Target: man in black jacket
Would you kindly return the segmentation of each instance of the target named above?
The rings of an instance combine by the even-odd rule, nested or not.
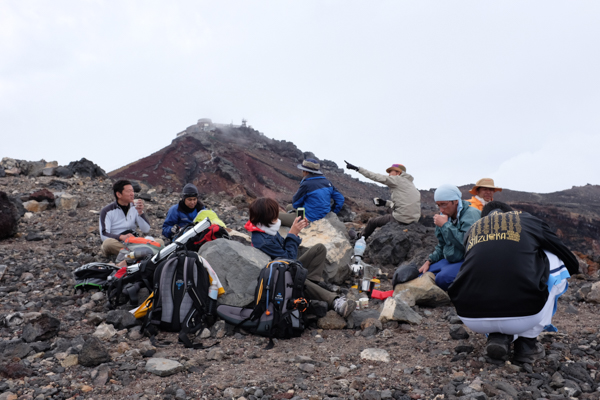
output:
[[[493,200],[482,209],[482,218],[473,224],[464,241],[466,251],[465,260],[455,280],[448,290],[459,316],[468,328],[476,332],[489,334],[486,349],[488,356],[495,359],[504,359],[509,355],[510,345],[514,340],[514,361],[530,363],[544,356],[544,347],[535,339],[544,330],[555,330],[550,321],[555,312],[557,299],[568,288],[567,277],[578,272],[579,267],[577,259],[543,221],[525,212],[514,211],[506,204]]]

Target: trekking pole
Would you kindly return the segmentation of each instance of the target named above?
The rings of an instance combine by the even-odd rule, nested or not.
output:
[[[151,260],[155,264],[157,264],[168,257],[171,254],[175,252],[179,248],[183,246],[192,238],[205,230],[210,227],[211,223],[209,218],[205,218],[205,219],[199,222],[192,228],[187,231],[179,237],[173,242],[158,252]],[[140,263],[138,263],[127,267],[127,273],[132,274],[140,270]]]

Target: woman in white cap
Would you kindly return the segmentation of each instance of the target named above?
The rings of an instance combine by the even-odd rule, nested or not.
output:
[[[473,197],[467,201],[471,203],[470,205],[475,208],[481,211],[485,205],[493,200],[494,193],[502,191],[502,188],[496,187],[492,178],[483,178],[477,181],[477,182],[469,192]]]

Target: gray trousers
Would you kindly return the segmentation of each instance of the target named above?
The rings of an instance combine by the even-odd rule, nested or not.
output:
[[[306,294],[308,298],[327,302],[330,308],[332,308],[334,300],[339,296],[335,293],[327,290],[317,284],[322,280],[323,271],[325,270],[327,250],[323,244],[318,244],[312,247],[301,256],[298,259],[307,270],[308,274],[305,283]]]

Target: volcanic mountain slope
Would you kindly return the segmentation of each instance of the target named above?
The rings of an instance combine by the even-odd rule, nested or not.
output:
[[[242,196],[253,198],[265,196],[274,198],[283,203],[291,203],[292,197],[296,191],[301,180],[301,173],[296,166],[306,157],[316,157],[311,153],[303,153],[291,142],[274,140],[251,128],[242,127],[238,128],[220,128],[213,132],[197,131],[178,137],[168,146],[149,156],[109,173],[112,178],[126,178],[139,180],[169,190],[179,191],[185,183],[194,182],[202,195],[224,192],[232,196]],[[363,182],[347,174],[333,162],[326,160],[321,160],[322,171],[338,190],[346,195],[348,206],[363,209],[369,205],[373,196],[385,197],[388,189],[377,185]]]
[[[301,173],[295,166],[305,158],[317,158],[313,153],[300,151],[292,142],[271,139],[249,127],[237,127],[221,126],[211,131],[202,131],[199,125],[189,128],[168,146],[149,156],[109,173],[112,178],[125,178],[139,180],[163,192],[180,191],[185,183],[192,182],[197,186],[202,196],[221,193],[234,197],[241,196],[248,200],[266,195],[277,199],[281,204],[290,203],[301,179]],[[588,255],[600,255],[600,185],[587,185],[553,193],[542,194],[505,190],[496,194],[495,199],[509,203],[516,209],[529,212],[547,222],[562,239],[575,250]],[[371,201],[372,197],[390,198],[389,189],[353,178],[332,161],[321,160],[322,170],[326,176],[346,198],[346,207],[358,213],[364,223],[368,217],[385,211],[380,208],[376,208]],[[422,191],[422,223],[432,226],[431,216],[438,211],[433,198],[433,189]],[[473,185],[460,186],[464,200],[472,196],[467,192]]]

